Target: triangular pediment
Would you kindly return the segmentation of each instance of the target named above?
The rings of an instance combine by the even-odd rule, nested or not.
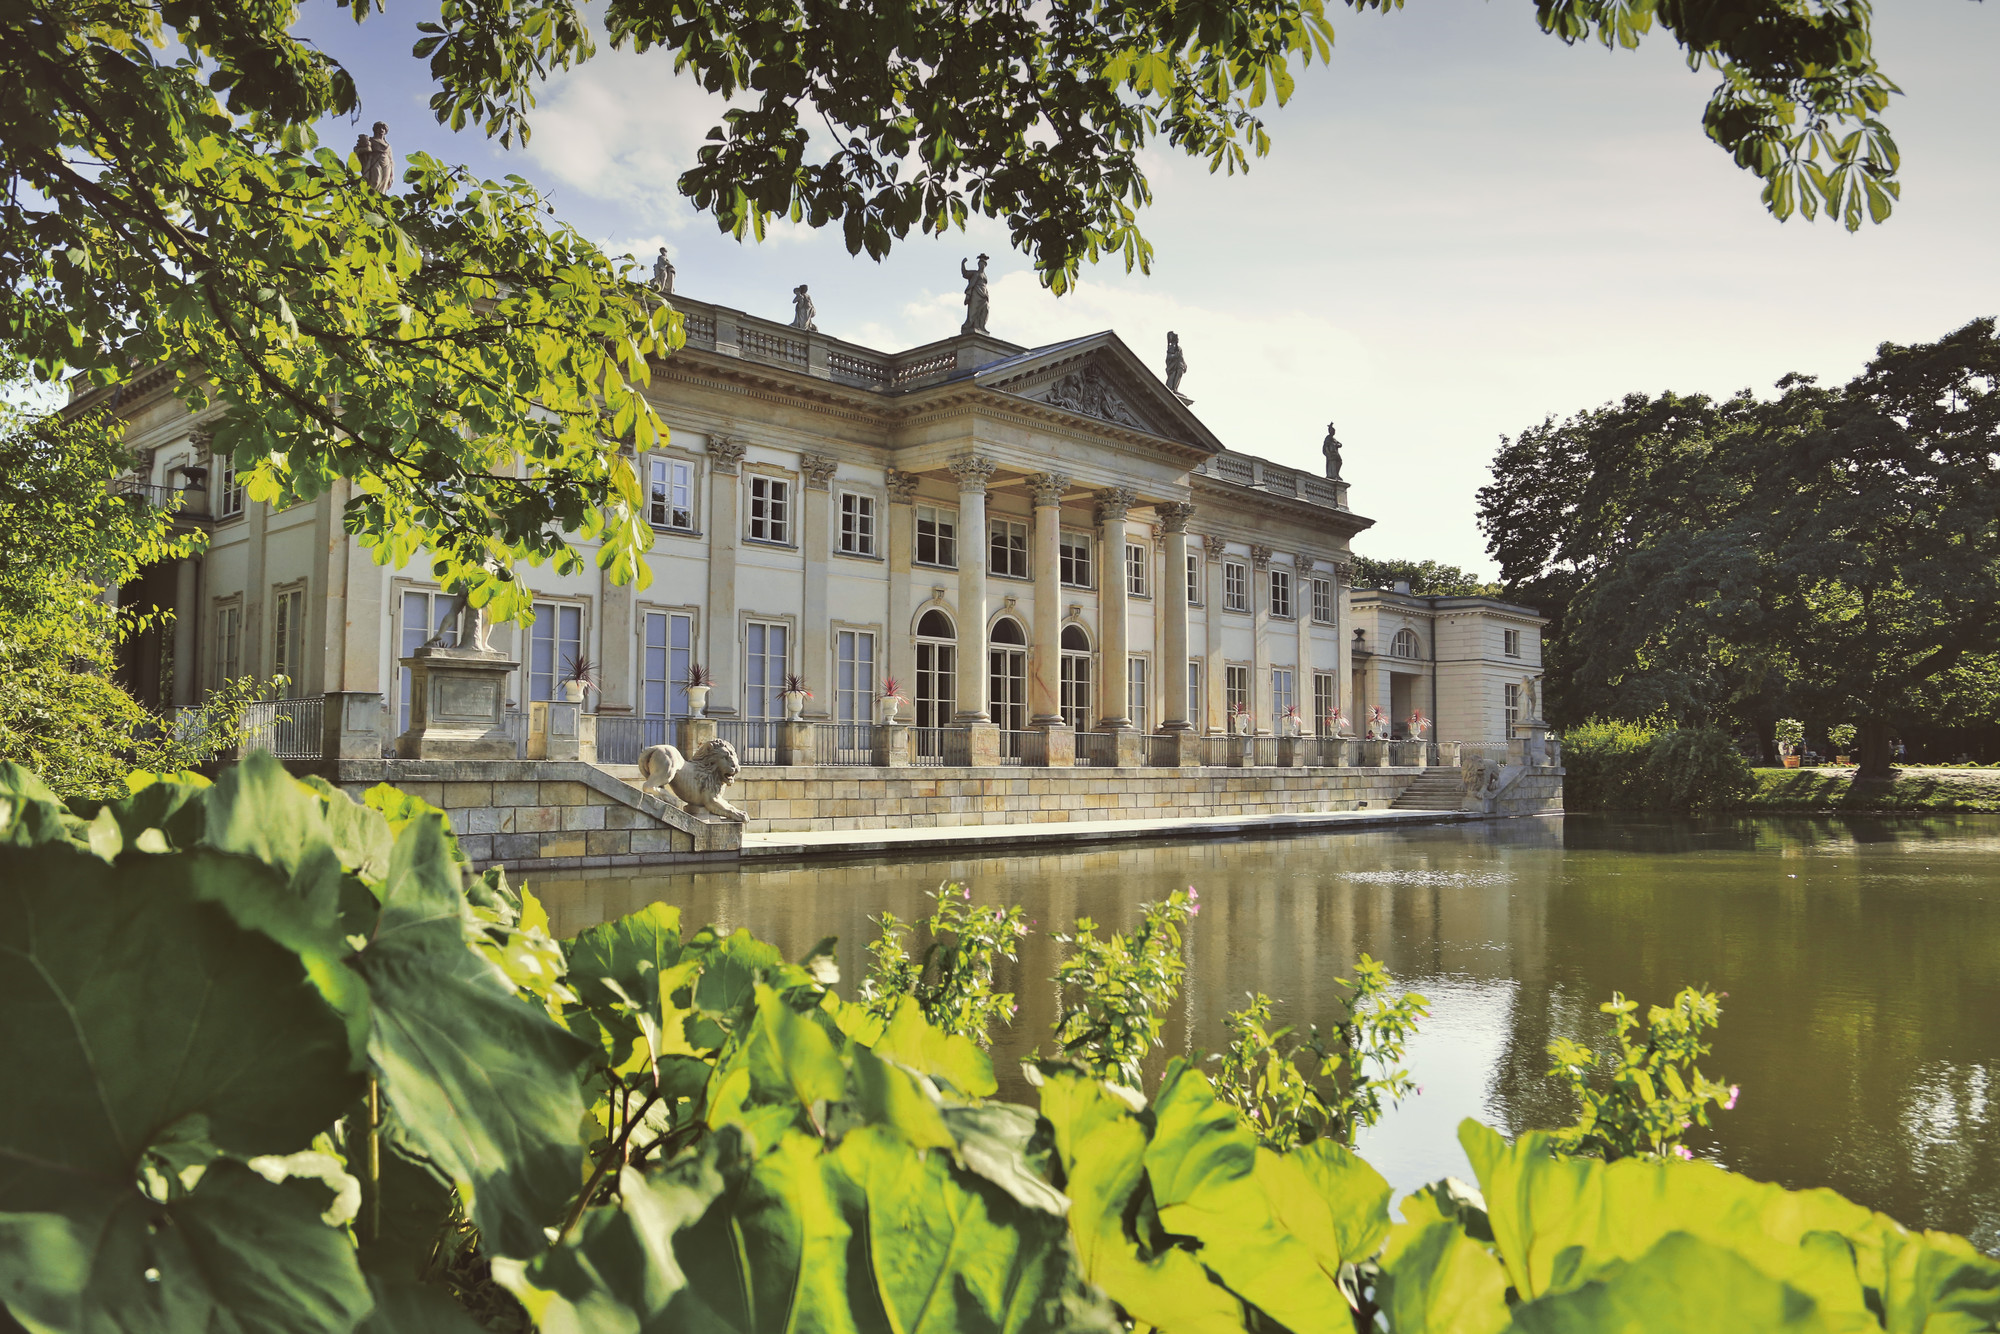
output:
[[[1192,413],[1115,335],[1107,332],[1032,350],[979,369],[975,377],[980,385],[1092,419],[1170,439],[1207,452],[1220,452],[1222,445]]]

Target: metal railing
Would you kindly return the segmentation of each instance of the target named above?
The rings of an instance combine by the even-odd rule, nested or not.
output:
[[[256,749],[268,750],[278,759],[320,759],[323,754],[323,696],[250,703],[244,707],[240,727],[240,746],[246,752]]]
[[[1040,731],[1026,730],[1001,730],[1000,735],[1000,764],[1007,765],[1047,766],[1046,734]]]
[[[870,765],[874,763],[875,727],[874,723],[815,723],[812,728],[813,738],[813,763],[820,765]]]
[[[736,751],[739,763],[745,765],[776,765],[779,761],[779,723],[775,720],[759,720],[724,719],[715,721],[717,738],[729,742]]]
[[[1117,758],[1116,736],[1109,732],[1076,731],[1075,738],[1074,764],[1079,766],[1106,767],[1115,766]]]
[[[967,766],[971,765],[970,730],[965,727],[913,727],[910,732],[911,740],[911,763],[917,766]]]
[[[602,764],[637,764],[642,751],[657,745],[673,745],[685,752],[682,729],[687,720],[683,717],[641,717],[600,715],[596,716],[596,741],[598,762]]]
[[[1177,766],[1179,762],[1179,752],[1178,737],[1171,734],[1151,734],[1146,739],[1146,762],[1149,766],[1160,767],[1170,767]]]

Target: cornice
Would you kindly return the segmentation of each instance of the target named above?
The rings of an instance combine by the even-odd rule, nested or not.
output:
[[[1284,496],[1220,482],[1199,473],[1189,478],[1196,505],[1204,507],[1204,513],[1227,513],[1229,508],[1298,521],[1349,538],[1374,525],[1375,521],[1346,510],[1335,509]]]

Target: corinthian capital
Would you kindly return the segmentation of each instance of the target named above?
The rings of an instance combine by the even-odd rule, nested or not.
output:
[[[1192,503],[1174,502],[1155,506],[1163,531],[1168,534],[1185,533],[1192,518],[1196,512],[1196,508]]]
[[[922,479],[918,475],[889,468],[886,475],[886,484],[891,503],[900,504],[911,504]]]
[[[1071,480],[1067,475],[1049,473],[1038,473],[1027,478],[1035,507],[1051,507],[1060,505],[1063,494],[1069,487]]]
[[[1275,553],[1273,548],[1254,544],[1251,548],[1251,557],[1254,567],[1260,570],[1268,568]]]
[[[974,455],[965,455],[954,459],[946,466],[958,482],[961,494],[984,494],[990,479],[998,467],[992,459]]]
[[[830,483],[838,468],[838,461],[830,456],[809,453],[801,455],[801,470],[805,474],[807,489],[824,492],[830,490]]]
[[[1094,496],[1096,521],[1100,525],[1123,523],[1137,499],[1136,492],[1128,488],[1105,488],[1097,491]]]
[[[726,436],[712,436],[708,443],[708,453],[711,468],[717,474],[734,476],[740,474],[740,466],[747,452],[747,446],[743,443]]]
[[[1209,559],[1218,561],[1226,553],[1227,541],[1222,537],[1210,535],[1203,539],[1204,549]]]

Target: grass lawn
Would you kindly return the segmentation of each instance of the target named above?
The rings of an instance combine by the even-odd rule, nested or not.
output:
[[[1854,782],[1852,768],[1814,769],[1755,768],[1756,788],[1744,808],[1767,810],[1963,811],[2000,812],[2000,770],[1911,768],[1898,770],[1890,781]]]

